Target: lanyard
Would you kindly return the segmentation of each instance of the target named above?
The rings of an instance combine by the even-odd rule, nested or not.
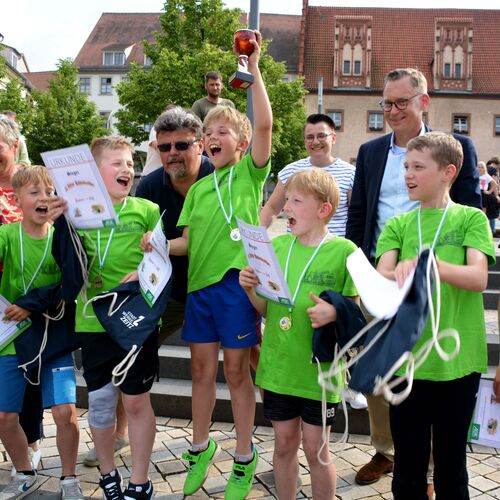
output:
[[[221,210],[226,221],[231,229],[231,222],[233,213],[232,198],[231,191],[232,179],[234,171],[233,167],[231,167],[229,177],[228,183],[229,201],[229,215],[226,211],[222,200],[216,175],[216,171],[213,172],[213,176],[215,189],[218,199]]]
[[[115,230],[114,226],[111,230],[106,246],[104,254],[101,258],[100,230],[97,231],[97,244],[98,256],[99,266],[101,273],[104,267],[105,262]],[[121,208],[117,215],[118,219],[125,207],[127,202],[127,198],[125,198]]]
[[[49,232],[46,243],[44,251],[42,258],[31,279],[26,287],[26,283],[24,273],[24,255],[23,242],[22,223],[20,223],[19,226],[20,251],[21,255],[21,271],[24,293],[26,295],[30,289],[39,273],[44,262],[46,258],[52,237],[52,228],[53,227],[49,226]]]
[[[329,233],[327,232],[324,236],[305,266],[300,276],[294,293],[292,299],[292,303],[294,304],[304,277],[308,269],[319,251],[321,247],[328,237]],[[290,246],[285,265],[285,279],[288,283],[288,276],[289,264],[291,256],[292,250],[297,239],[295,236]],[[291,306],[288,310],[291,311]]]
[[[431,250],[434,250],[439,234],[447,214],[447,212],[451,204],[451,200],[449,200],[446,206],[435,234],[434,239],[431,246]],[[421,209],[419,205],[418,210],[418,216],[417,223],[418,227],[419,249],[419,253],[421,252],[423,247],[422,242],[421,219]]]

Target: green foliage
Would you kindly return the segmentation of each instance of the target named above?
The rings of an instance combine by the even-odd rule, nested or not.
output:
[[[41,162],[40,152],[86,143],[90,143],[93,138],[105,135],[108,133],[101,118],[96,111],[95,104],[88,101],[87,96],[79,93],[77,76],[78,71],[72,60],[60,60],[54,79],[49,82],[49,90],[45,92],[33,91],[33,97],[35,104],[35,111],[32,124],[26,134],[29,154],[32,161],[37,163]]]
[[[237,9],[225,9],[221,0],[167,0],[164,7],[165,13],[160,17],[161,31],[157,32],[155,46],[145,42],[145,52],[154,62],[149,69],[134,65],[128,75],[128,81],[123,81],[116,87],[122,109],[115,114],[118,120],[116,125],[121,134],[131,137],[136,144],[146,139],[148,135],[144,130],[144,124],[153,123],[165,107],[172,103],[189,108],[194,101],[206,95],[204,87],[204,76],[207,71],[216,70],[222,74],[225,83],[236,68],[237,59],[232,51],[234,31],[242,27],[239,18],[242,12]],[[289,83],[281,81],[285,71],[284,64],[275,62],[266,52],[266,42],[262,51],[260,66],[273,109],[273,171],[278,171],[286,164],[304,156],[302,129],[305,119],[303,100],[305,93],[301,80]],[[239,110],[246,111],[246,93],[227,86],[223,93],[223,97],[231,99]]]

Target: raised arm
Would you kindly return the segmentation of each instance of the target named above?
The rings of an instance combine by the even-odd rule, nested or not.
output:
[[[278,180],[274,190],[265,205],[262,209],[259,216],[260,224],[268,228],[272,223],[274,218],[280,213],[284,206],[285,202],[285,190],[284,186],[282,182]]]

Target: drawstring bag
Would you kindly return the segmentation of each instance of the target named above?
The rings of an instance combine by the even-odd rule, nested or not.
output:
[[[96,295],[85,304],[82,314],[87,318],[96,317],[106,331],[111,337],[126,354],[123,360],[112,371],[112,384],[118,386],[124,381],[129,369],[133,364],[146,340],[155,330],[167,306],[171,290],[172,279],[171,278],[152,307],[147,303],[142,294],[138,281],[128,282],[109,291]],[[95,316],[87,315],[87,307],[92,304]]]
[[[24,372],[25,378],[33,385],[39,385],[42,363],[56,358],[74,351],[80,347],[78,337],[75,333],[75,306],[74,302],[65,303],[62,299],[61,284],[54,284],[33,289],[13,303],[31,312],[30,319],[32,324],[14,340],[19,366]],[[37,373],[37,378],[33,381],[27,373]]]

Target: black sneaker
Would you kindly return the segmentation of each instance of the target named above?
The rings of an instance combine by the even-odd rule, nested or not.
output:
[[[123,496],[125,500],[150,500],[154,498],[154,491],[153,486],[151,481],[149,480],[147,484],[143,485],[139,485],[129,484],[125,491]]]
[[[103,500],[123,500],[124,497],[122,489],[122,479],[120,474],[116,468],[108,474],[106,474],[100,478],[99,485],[103,491]]]

